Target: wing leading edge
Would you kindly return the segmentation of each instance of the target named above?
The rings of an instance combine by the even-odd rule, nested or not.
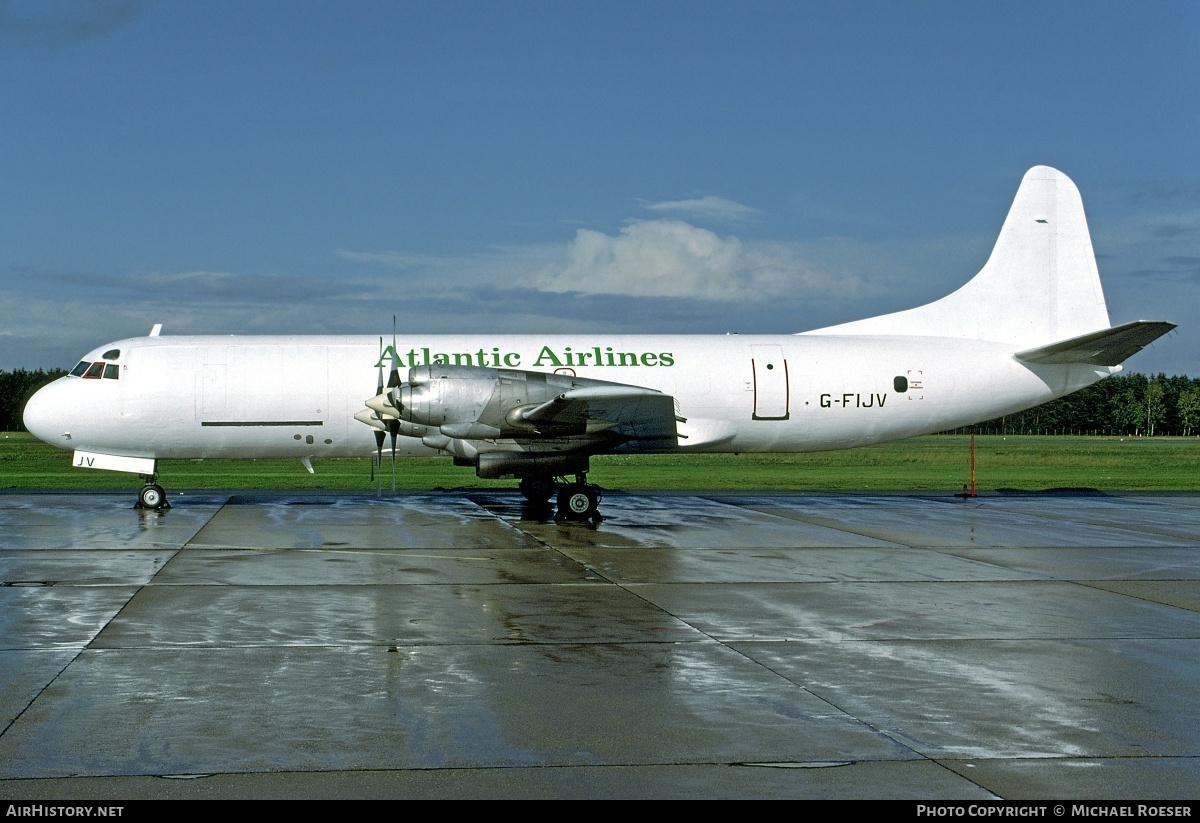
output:
[[[650,448],[649,441],[670,441],[657,446],[674,445],[677,437],[676,423],[680,422],[675,414],[673,398],[658,391],[640,387],[615,384],[574,388],[536,406],[515,409],[508,415],[511,421],[529,425],[539,432],[551,433],[562,428],[572,429],[583,428],[585,435],[604,431],[619,436],[623,442],[636,441]]]

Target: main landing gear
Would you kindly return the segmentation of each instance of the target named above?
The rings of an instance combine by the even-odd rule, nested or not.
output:
[[[138,500],[134,507],[139,509],[162,510],[170,508],[164,488],[156,483],[156,478],[152,475],[144,476],[145,484],[138,494]]]
[[[520,480],[519,489],[524,498],[531,503],[538,504],[547,504],[554,494],[557,486],[552,477],[525,477]]]
[[[598,506],[602,498],[601,490],[599,486],[587,482],[585,473],[577,473],[573,483],[561,478],[557,481],[549,477],[528,477],[521,480],[519,488],[525,499],[534,504],[547,504],[556,493],[557,512],[555,520],[567,520],[599,522],[602,518],[598,511]]]

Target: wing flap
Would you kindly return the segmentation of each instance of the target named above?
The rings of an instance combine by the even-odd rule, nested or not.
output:
[[[1115,366],[1139,351],[1147,345],[1175,328],[1175,324],[1159,321],[1136,321],[1112,328],[1063,340],[1058,342],[1016,353],[1015,357],[1025,362],[1043,364],[1085,364],[1105,366]]]
[[[628,440],[660,440],[669,437],[673,442],[677,435],[673,397],[657,391],[633,386],[607,385],[582,387],[568,390],[541,404],[515,410],[510,419],[550,433],[556,430],[585,427],[588,434],[603,431],[611,431]]]
[[[587,419],[589,403],[620,403],[654,395],[662,396],[660,392],[644,388],[629,386],[599,386],[572,389],[556,396],[550,400],[538,405],[519,410],[518,415],[520,420],[533,424],[558,424]]]

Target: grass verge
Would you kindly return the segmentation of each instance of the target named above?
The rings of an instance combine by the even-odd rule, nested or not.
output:
[[[798,454],[600,456],[593,458],[589,479],[607,488],[637,490],[653,489],[836,490],[958,491],[969,479],[969,436],[935,435],[846,451]],[[1081,488],[1104,490],[1200,490],[1200,438],[1124,438],[1045,436],[981,436],[976,438],[976,480],[978,490]],[[297,460],[161,460],[159,481],[169,489],[274,489],[371,490],[371,459],[365,458],[314,460],[316,474],[310,476]],[[142,482],[133,475],[72,468],[69,453],[55,449],[24,433],[0,434],[0,488],[35,489],[136,490]],[[453,466],[449,459],[397,459],[396,488],[415,489],[478,487],[513,488],[514,481],[487,481],[476,478],[470,469]],[[384,486],[390,488],[390,460],[385,456],[382,470]]]

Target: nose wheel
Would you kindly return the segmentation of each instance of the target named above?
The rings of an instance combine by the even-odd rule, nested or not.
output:
[[[139,492],[136,508],[154,510],[161,510],[171,508],[167,500],[165,490],[150,478]]]

